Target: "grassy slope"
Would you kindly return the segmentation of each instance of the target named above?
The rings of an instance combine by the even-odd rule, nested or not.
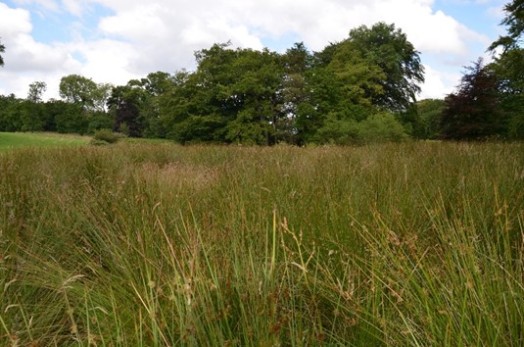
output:
[[[112,147],[68,149],[58,151],[26,149],[0,156],[0,345],[46,345],[153,346],[178,345],[196,346],[346,345],[363,346],[522,346],[523,334],[524,145],[423,143],[351,148],[292,148],[181,147],[173,145],[132,145],[124,143]]]
[[[10,133],[0,132],[0,150],[27,147],[52,147],[75,146],[84,145],[89,142],[90,138],[85,136],[48,133]]]

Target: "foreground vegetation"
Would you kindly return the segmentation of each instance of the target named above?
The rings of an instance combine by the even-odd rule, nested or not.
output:
[[[209,147],[118,143],[114,146],[59,149],[29,149],[0,153],[0,339],[1,345],[192,346],[352,345],[359,346],[523,346],[524,288],[523,282],[524,210],[524,144],[499,144],[407,143],[354,148],[238,147]]]

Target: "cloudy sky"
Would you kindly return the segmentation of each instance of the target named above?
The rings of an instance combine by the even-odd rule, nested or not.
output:
[[[234,46],[258,49],[266,47],[282,53],[296,42],[303,42],[310,50],[319,51],[329,43],[345,39],[350,29],[382,21],[393,23],[404,31],[421,55],[426,71],[426,82],[419,98],[442,97],[453,90],[458,83],[464,67],[485,54],[486,47],[505,31],[499,24],[503,16],[502,7],[508,0],[189,0],[9,0],[0,2],[0,42],[6,46],[4,57],[5,65],[0,71],[0,95],[13,93],[20,97],[26,97],[29,84],[35,81],[47,82],[46,98],[57,98],[60,78],[69,74],[79,74],[101,83],[124,84],[131,79],[145,76],[150,72],[159,71],[174,72],[184,68],[190,70],[195,68],[194,51],[231,40]]]

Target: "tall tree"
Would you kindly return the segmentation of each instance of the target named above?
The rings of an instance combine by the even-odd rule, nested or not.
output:
[[[158,71],[149,74],[144,78],[129,81],[127,85],[131,88],[135,89],[135,93],[140,93],[139,113],[143,121],[143,136],[148,137],[165,137],[165,132],[162,127],[160,114],[161,102],[162,96],[168,93],[174,86],[173,76],[165,72]]]
[[[489,47],[489,50],[494,51],[498,47],[503,47],[504,51],[519,47],[521,42],[521,37],[524,32],[524,0],[514,0],[504,6],[504,10],[506,15],[501,24],[507,27],[507,35],[501,36]]]
[[[282,105],[280,121],[276,130],[279,141],[284,141],[290,143],[300,144],[303,140],[299,136],[296,122],[302,113],[309,113],[305,110],[310,95],[308,88],[307,73],[311,68],[313,63],[313,55],[308,50],[302,42],[294,44],[292,48],[288,49],[282,57],[282,63],[284,67],[284,74],[282,84],[281,101]]]
[[[109,110],[114,116],[114,121],[113,130],[122,132],[132,137],[142,137],[143,135],[144,125],[143,118],[140,113],[141,105],[144,99],[144,93],[142,89],[135,87],[131,84],[124,86],[119,86],[112,89],[112,93],[108,101]]]
[[[107,84],[98,84],[88,78],[75,74],[74,74],[63,77],[60,82],[59,89],[60,95],[65,101],[82,105],[85,110],[92,111],[103,111],[110,93],[111,86]]]
[[[215,44],[211,48],[202,50],[195,54],[198,66],[195,73],[178,76],[183,78],[183,84],[176,83],[170,94],[174,102],[162,103],[172,105],[169,109],[163,108],[170,117],[162,116],[163,119],[171,118],[169,136],[180,142],[196,141],[241,142],[264,144],[275,143],[276,129],[279,125],[281,108],[278,93],[281,89],[283,70],[279,55],[268,50],[258,51],[247,49],[230,49],[228,44]]]
[[[504,6],[504,10],[506,15],[501,24],[507,27],[507,33],[491,44],[488,50],[495,54],[498,47],[502,47],[502,52],[495,60],[492,67],[500,79],[501,85],[500,91],[502,100],[502,108],[508,117],[508,136],[512,138],[524,138],[524,114],[521,112],[524,107],[524,96],[521,95],[524,90],[524,49],[520,47],[522,46],[522,36],[524,32],[524,0],[514,0]]]
[[[374,107],[370,91],[375,94],[381,93],[383,89],[379,82],[385,78],[383,71],[375,64],[371,63],[349,39],[338,43],[329,45],[320,52],[314,54],[313,66],[306,72],[306,80],[308,96],[300,105],[296,124],[300,141],[305,142],[318,140],[318,132],[325,125],[331,128],[348,129],[342,123],[348,122],[361,121],[374,112]]]
[[[441,120],[441,136],[446,139],[469,140],[485,139],[492,136],[505,134],[505,116],[501,109],[500,86],[500,82],[491,66],[484,66],[481,57],[471,67],[467,67],[464,75],[461,80],[458,91],[447,96],[445,100],[445,105]]]
[[[421,90],[419,84],[424,82],[424,69],[421,63],[419,53],[401,30],[395,28],[394,24],[380,22],[369,28],[364,26],[351,30],[349,34],[349,40],[367,61],[379,67],[383,73],[383,78],[377,82],[382,86],[382,91],[370,90],[369,93],[375,105],[393,111],[403,111],[416,101],[416,96]]]
[[[501,107],[508,117],[508,137],[524,139],[524,113],[521,111],[524,110],[524,49],[518,48],[514,48],[506,51],[498,57],[495,60],[490,66],[496,74],[499,79],[500,87]]]
[[[27,99],[35,103],[41,102],[43,93],[46,91],[47,87],[46,83],[42,81],[35,81],[29,85],[29,90]]]

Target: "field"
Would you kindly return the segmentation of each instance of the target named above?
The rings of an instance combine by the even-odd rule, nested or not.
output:
[[[0,132],[0,151],[17,148],[30,147],[39,147],[37,148],[47,147],[79,146],[89,143],[90,138],[85,136],[71,135],[48,133],[10,133]]]
[[[302,148],[279,146],[269,148],[122,143],[113,146],[46,149],[33,148],[0,152],[0,346],[479,346],[524,346],[524,144],[469,144],[420,142],[349,148],[330,147]]]

